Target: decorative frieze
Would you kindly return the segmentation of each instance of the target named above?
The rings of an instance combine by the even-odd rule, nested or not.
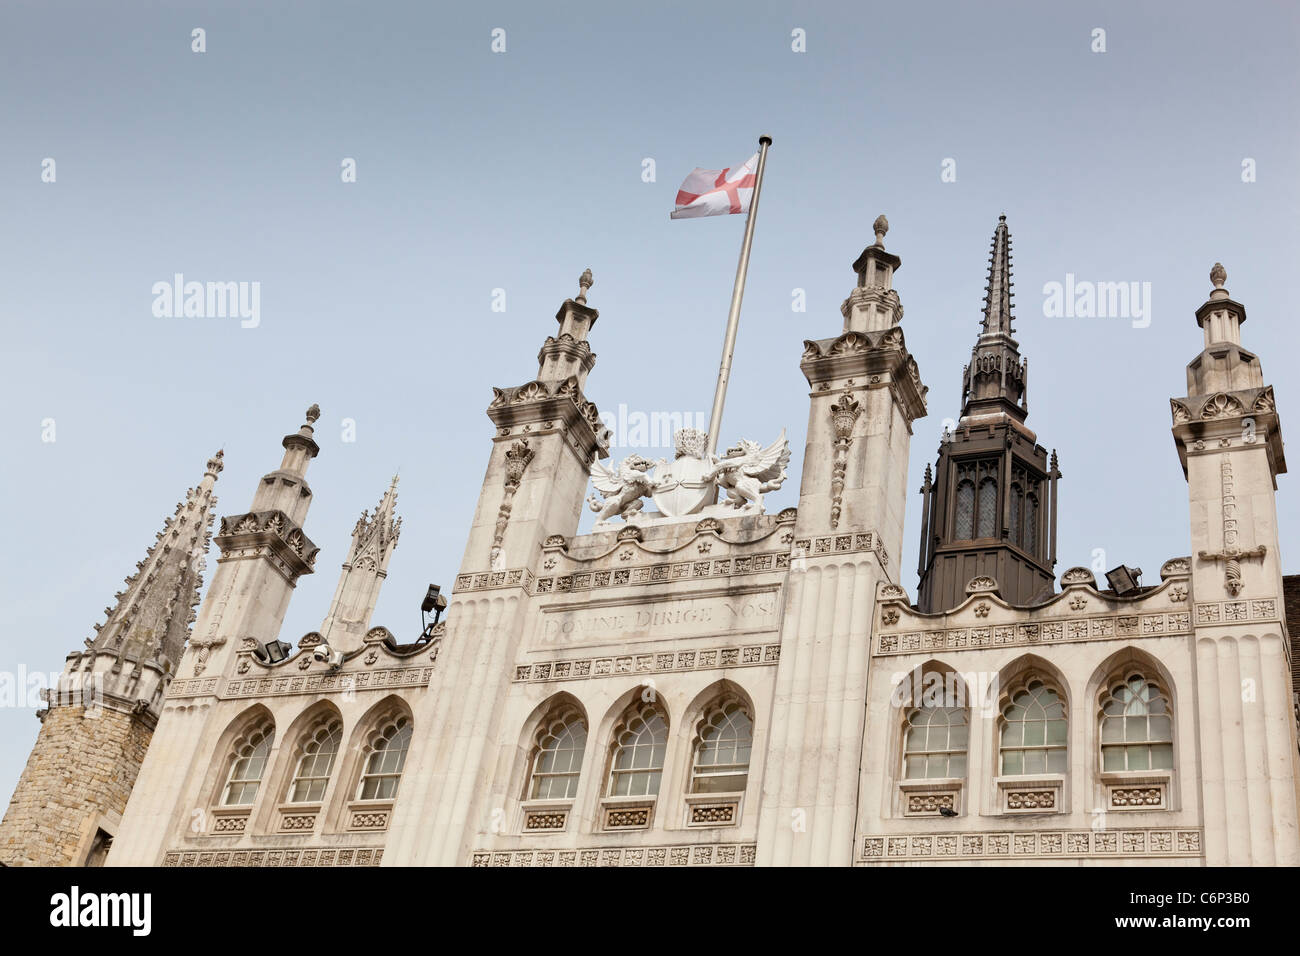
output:
[[[939,792],[922,792],[906,794],[905,815],[911,816],[926,815],[941,815],[942,810],[956,811],[957,790]]]
[[[453,591],[459,593],[507,588],[521,588],[527,593],[533,593],[534,574],[528,569],[517,568],[478,573],[458,575]]]
[[[568,680],[641,673],[695,670],[777,664],[780,656],[780,644],[769,644],[738,647],[719,647],[702,650],[684,650],[570,660],[556,660],[515,666],[514,682],[534,682]]]
[[[859,863],[885,863],[923,861],[935,862],[977,860],[1011,861],[1035,859],[1142,857],[1199,858],[1203,856],[1202,830],[1198,829],[1128,829],[1124,830],[1055,830],[969,833],[951,832],[903,835],[868,835],[862,839]]]
[[[1111,809],[1118,810],[1146,810],[1166,808],[1166,786],[1162,784],[1148,786],[1112,786],[1108,788],[1109,797],[1108,802]]]
[[[523,829],[528,832],[551,831],[560,831],[566,828],[568,810],[541,810],[525,812]]]
[[[223,698],[231,698],[315,694],[420,686],[427,685],[433,674],[432,666],[384,669],[352,673],[252,678],[227,682]]]
[[[783,570],[789,567],[791,554],[787,552],[770,552],[748,556],[720,559],[707,559],[685,562],[659,564],[582,572],[537,579],[534,593],[538,594],[575,592],[622,586],[652,584],[671,584],[690,579],[733,577],[749,574]],[[462,575],[458,580],[457,590],[461,589],[459,581],[469,576]]]
[[[633,806],[615,804],[605,806],[603,812],[602,829],[609,830],[644,829],[649,827],[653,808],[652,804]]]
[[[1188,634],[1192,630],[1191,613],[1183,611],[1155,614],[1125,614],[1043,621],[1038,622],[878,634],[875,652],[876,656],[914,653],[931,650],[961,650],[988,647],[1067,643],[1087,641]]]
[[[1195,603],[1196,623],[1201,625],[1253,621],[1280,621],[1277,599],[1273,598],[1263,598],[1246,600]]]
[[[718,802],[696,803],[689,806],[689,814],[688,825],[710,827],[731,826],[736,823],[738,816],[739,802],[734,800]]]
[[[1050,788],[1025,790],[1005,790],[1005,806],[1008,811],[1036,811],[1055,810],[1057,806],[1057,790]]]
[[[889,556],[880,541],[879,535],[869,531],[860,533],[814,537],[795,540],[793,550],[790,556],[792,560],[831,555],[866,552],[875,552],[882,567],[888,567]]]
[[[756,844],[686,844],[682,845],[623,848],[587,848],[568,850],[526,850],[504,851],[477,850],[472,853],[471,865],[475,867],[652,867],[675,866],[753,866],[756,858]]]
[[[384,852],[382,848],[362,847],[338,847],[326,849],[232,850],[195,851],[174,849],[165,852],[162,865],[168,867],[324,867],[379,866]]]

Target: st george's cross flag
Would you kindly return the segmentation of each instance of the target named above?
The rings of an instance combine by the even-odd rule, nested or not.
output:
[[[745,213],[749,210],[754,191],[759,154],[755,153],[742,165],[721,170],[695,169],[686,177],[676,197],[676,206],[670,215],[671,219],[679,219]]]

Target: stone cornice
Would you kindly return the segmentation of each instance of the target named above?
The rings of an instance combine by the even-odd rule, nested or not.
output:
[[[1189,454],[1210,453],[1262,443],[1267,450],[1274,476],[1287,472],[1273,388],[1270,384],[1260,387],[1170,399],[1173,425],[1172,429],[1185,476]]]
[[[595,458],[608,458],[607,429],[595,404],[586,400],[574,377],[558,383],[552,383],[536,380],[517,387],[493,388],[494,398],[487,410],[488,416],[499,429],[498,439],[538,431],[532,426],[541,426],[541,430],[562,429],[570,436],[575,451],[587,464]],[[518,426],[525,426],[522,432],[513,431]]]
[[[805,348],[800,366],[807,379],[816,391],[828,391],[849,378],[854,379],[855,387],[870,388],[890,388],[909,423],[927,414],[926,399],[927,387],[922,384],[917,363],[907,350],[901,328],[896,327],[876,332],[847,332],[833,339],[805,340]]]
[[[262,556],[273,557],[277,567],[291,583],[299,576],[312,573],[319,549],[283,511],[273,510],[222,517],[219,532],[213,539],[223,553],[218,562]]]

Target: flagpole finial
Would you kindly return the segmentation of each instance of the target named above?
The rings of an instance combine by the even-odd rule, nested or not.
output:
[[[765,134],[759,136],[759,141],[760,145],[764,145],[768,146],[772,145],[772,138]]]
[[[873,225],[873,229],[875,236],[875,246],[884,249],[884,238],[888,231],[889,225],[887,218],[883,214],[878,216]]]
[[[585,305],[587,301],[586,294],[589,288],[594,285],[594,281],[592,273],[590,269],[585,269],[579,279],[579,284],[580,290],[578,295],[575,300],[579,304]]]

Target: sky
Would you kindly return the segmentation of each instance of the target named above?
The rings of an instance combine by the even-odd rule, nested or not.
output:
[[[669,221],[677,186],[693,167],[722,168],[748,159],[762,133],[772,138],[721,441],[770,441],[786,428],[794,454],[785,488],[767,497],[771,512],[796,504],[808,410],[801,342],[838,335],[854,262],[885,212],[908,345],[929,388],[929,417],[915,421],[908,483],[916,491],[945,426],[959,415],[961,373],[978,331],[990,238],[1001,213],[1013,233],[1017,337],[1029,364],[1029,424],[1061,460],[1058,574],[1074,564],[1139,565],[1153,583],[1165,558],[1189,553],[1186,486],[1170,434],[1169,398],[1186,394],[1185,366],[1203,347],[1194,317],[1218,260],[1249,315],[1242,344],[1260,356],[1285,429],[1300,427],[1294,276],[1300,237],[1299,8],[1281,4],[807,3],[532,4],[137,2],[127,5],[9,0],[0,9],[0,492],[9,509],[0,568],[0,673],[56,672],[86,637],[214,450],[225,449],[218,514],[242,513],[311,403],[321,405],[307,534],[321,547],[316,573],[299,582],[281,637],[294,642],[324,619],[354,523],[400,469],[401,538],[373,622],[413,639],[426,584],[452,586],[491,447],[490,388],[529,382],[559,306],[590,267],[596,361],[585,390],[604,412],[709,414],[744,217]],[[260,283],[259,320],[155,316],[153,286],[181,273],[187,280]],[[1043,286],[1068,278],[1150,290],[1143,317],[1050,317]],[[12,792],[39,726],[26,700],[0,702],[0,795]],[[1284,570],[1298,572],[1299,494],[1286,475],[1278,483]],[[920,495],[909,496],[902,583],[915,596]]]

